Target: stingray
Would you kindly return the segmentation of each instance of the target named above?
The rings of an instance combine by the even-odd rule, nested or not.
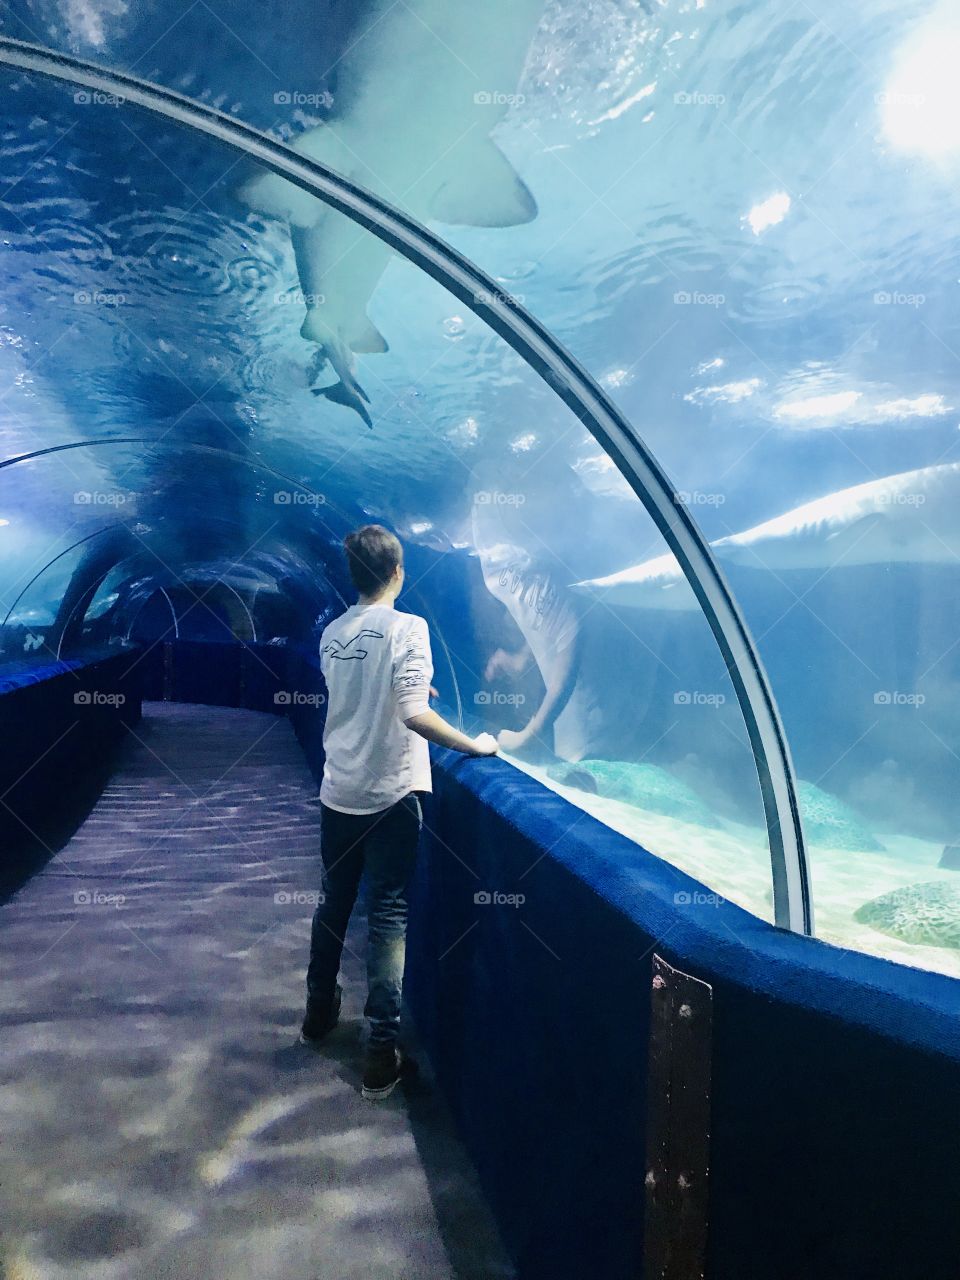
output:
[[[675,777],[667,770],[653,764],[588,758],[572,764],[563,763],[551,766],[547,775],[561,784],[620,801],[651,812],[712,828],[720,825],[713,814],[690,787]]]
[[[809,782],[799,780],[797,788],[805,834],[809,843],[835,849],[858,851],[881,851],[884,847],[865,826],[857,814],[841,800]]]

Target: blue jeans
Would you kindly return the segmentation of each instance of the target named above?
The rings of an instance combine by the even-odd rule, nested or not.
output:
[[[368,923],[367,973],[368,997],[364,1012],[370,1023],[370,1045],[385,1045],[395,1042],[399,1028],[406,931],[408,886],[414,870],[422,820],[421,806],[417,795],[411,792],[387,810],[367,815],[345,814],[321,805],[322,900],[313,917],[310,959],[307,978],[309,1004],[323,1011],[331,1006],[342,956],[343,942],[362,876],[366,872]]]

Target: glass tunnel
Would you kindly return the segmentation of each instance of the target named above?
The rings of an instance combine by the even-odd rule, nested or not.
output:
[[[17,0],[0,8],[0,264],[0,691],[112,653],[137,659],[149,706],[207,702],[203,681],[223,673],[223,645],[245,653],[241,684],[263,679],[276,658],[315,654],[322,629],[354,600],[341,542],[359,524],[384,523],[403,541],[407,578],[398,606],[428,620],[440,712],[465,731],[500,734],[500,762],[563,798],[571,827],[588,815],[756,918],[845,950],[960,978],[960,392],[956,241],[960,116],[953,74],[960,28],[950,4],[877,0],[856,7],[731,5],[718,0],[517,0],[509,5],[292,3],[268,23],[268,7]],[[177,693],[176,654],[194,665]],[[285,689],[275,710],[308,695]]]
[[[540,315],[596,379],[669,475],[669,498],[700,527],[768,672],[793,756],[819,935],[838,944],[957,974],[951,849],[955,826],[953,435],[946,300],[928,265],[944,234],[926,218],[921,247],[910,210],[880,207],[871,217],[870,257],[854,247],[850,163],[863,189],[910,172],[912,201],[949,200],[949,144],[896,84],[917,74],[936,15],[896,57],[880,57],[898,22],[875,26],[876,62],[862,65],[845,110],[877,83],[842,167],[836,116],[812,155],[774,163],[775,128],[731,131],[723,76],[696,61],[724,18],[678,5],[663,86],[603,83],[584,98],[551,87],[548,64],[527,66],[530,93],[473,90],[463,113],[492,165],[446,239],[491,279],[494,297],[472,284],[475,310],[364,229],[226,144],[136,105],[132,89],[84,87],[66,65],[59,82],[8,65],[5,222],[3,661],[17,668],[137,639],[186,610],[185,635],[306,644],[348,594],[338,542],[352,524],[381,519],[399,532],[416,567],[407,606],[427,612],[449,659],[437,677],[443,702],[471,720],[521,735],[505,757],[581,807],[765,919],[775,915],[769,832],[790,808],[766,814],[736,685],[752,655],[723,653],[688,578],[713,586],[696,564],[683,567],[631,485],[633,467],[529,363],[484,321],[496,307]],[[411,215],[430,218],[454,136],[449,122],[389,182],[366,163],[304,143],[299,150]],[[378,350],[348,353],[359,385],[379,388],[353,409],[317,392],[337,382],[308,326],[328,305],[335,323],[360,326]],[[287,140],[316,139],[335,112],[329,86],[303,101],[276,90],[234,115]],[[753,158],[744,174],[705,168],[680,164],[681,141],[711,150],[715,138]],[[645,41],[667,39],[657,24],[627,38],[637,76],[658,70]],[[329,223],[341,259],[329,266],[302,227]],[[536,7],[508,74],[516,84],[540,21]],[[499,152],[524,156],[535,175],[524,182]],[[712,92],[676,90],[691,75],[718,80]],[[371,136],[385,124],[364,99]],[[798,869],[793,920],[804,926]],[[838,59],[842,36],[819,30]],[[816,193],[796,194],[822,168]]]

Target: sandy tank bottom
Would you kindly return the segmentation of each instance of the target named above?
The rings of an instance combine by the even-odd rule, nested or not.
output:
[[[887,893],[918,884],[960,886],[960,872],[938,868],[942,844],[903,836],[882,835],[885,852],[809,846],[817,938],[833,945],[960,978],[960,949],[948,946],[927,946],[905,942],[858,921],[854,914],[867,903]],[[769,851],[764,830],[724,821],[713,828],[667,816],[561,784],[549,776],[545,768],[509,756],[509,762],[582,809],[696,879],[722,897],[764,919],[772,921],[773,909]]]

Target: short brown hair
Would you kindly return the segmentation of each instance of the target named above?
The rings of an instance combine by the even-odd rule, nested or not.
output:
[[[403,550],[400,542],[394,534],[381,525],[371,524],[362,527],[348,534],[344,540],[344,544],[351,580],[360,595],[371,595],[389,582],[396,568],[403,566]]]

